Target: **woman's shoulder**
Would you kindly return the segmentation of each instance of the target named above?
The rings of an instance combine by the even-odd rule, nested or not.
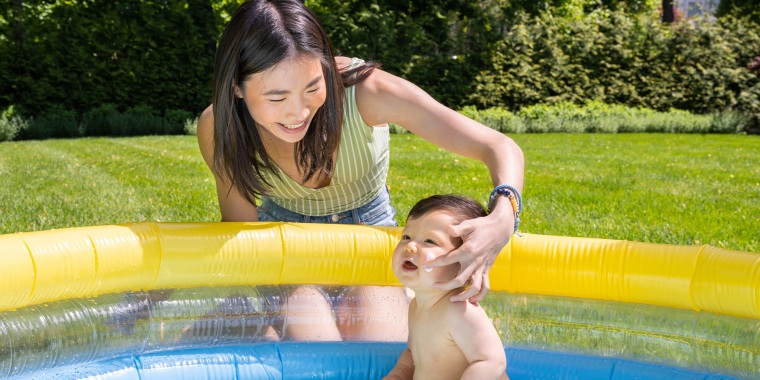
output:
[[[208,130],[213,130],[214,119],[213,110],[213,105],[209,105],[201,114],[198,119],[197,125],[198,133],[205,133],[210,131]]]
[[[213,143],[214,120],[213,111],[212,105],[209,105],[201,114],[198,119],[197,125],[197,129],[196,133],[201,149],[205,149],[210,147]]]
[[[335,60],[337,67],[341,70],[345,69],[349,67],[354,58],[343,56],[337,56],[336,55]]]
[[[199,117],[199,122],[203,121],[204,122],[213,122],[213,105],[210,105],[204,109]]]

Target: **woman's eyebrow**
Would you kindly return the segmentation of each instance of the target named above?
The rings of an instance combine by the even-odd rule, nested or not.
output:
[[[286,90],[281,90],[275,89],[266,92],[262,95],[281,95],[290,93],[290,91]],[[321,75],[315,78],[307,84],[306,88],[312,87],[322,80],[322,76]]]
[[[316,77],[311,81],[307,84],[306,88],[312,87],[313,86],[320,82],[322,80],[322,76],[320,75]]]

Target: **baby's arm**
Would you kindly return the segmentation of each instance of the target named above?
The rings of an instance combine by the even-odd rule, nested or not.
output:
[[[477,304],[473,305],[468,302],[452,303],[447,316],[447,320],[452,338],[463,353],[469,364],[460,379],[507,379],[506,372],[506,357],[503,345],[495,328],[483,309]]]
[[[414,373],[414,365],[411,352],[407,347],[401,354],[396,364],[387,376],[382,379],[384,380],[412,380]]]

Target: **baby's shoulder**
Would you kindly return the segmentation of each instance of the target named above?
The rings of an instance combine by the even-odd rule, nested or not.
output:
[[[456,324],[464,319],[481,318],[488,318],[483,308],[478,303],[462,302],[449,302],[440,312],[450,324]]]
[[[467,312],[468,306],[465,304],[468,302],[451,302],[448,297],[444,297],[436,306],[436,307],[432,312],[444,317],[443,320],[446,320],[450,318],[456,318],[462,315]]]

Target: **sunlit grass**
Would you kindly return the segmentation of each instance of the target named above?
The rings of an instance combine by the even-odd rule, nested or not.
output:
[[[526,161],[522,231],[539,234],[604,238],[673,244],[706,244],[731,249],[760,253],[760,137],[739,135],[623,134],[518,134],[512,136],[524,150]],[[148,221],[179,222],[218,221],[219,217],[213,180],[200,155],[194,135],[127,138],[98,138],[0,143],[0,234],[70,227]],[[485,202],[491,186],[488,170],[478,162],[446,152],[413,135],[392,135],[392,159],[388,182],[400,222],[417,199],[437,193],[461,193]]]
[[[186,221],[217,220],[213,179],[200,158],[194,138],[188,136],[138,137],[137,138],[58,140],[0,143],[0,174],[4,180],[0,193],[0,232],[32,231],[67,227],[149,221],[182,222]]]
[[[740,135],[622,134],[518,134],[512,136],[523,150],[526,158],[524,200],[521,229],[526,232],[551,235],[605,238],[671,244],[706,244],[731,249],[760,252],[760,138]],[[389,180],[399,215],[404,215],[419,197],[441,192],[458,192],[485,201],[491,186],[487,170],[479,163],[450,154],[412,135],[398,135],[393,140],[391,173]]]

